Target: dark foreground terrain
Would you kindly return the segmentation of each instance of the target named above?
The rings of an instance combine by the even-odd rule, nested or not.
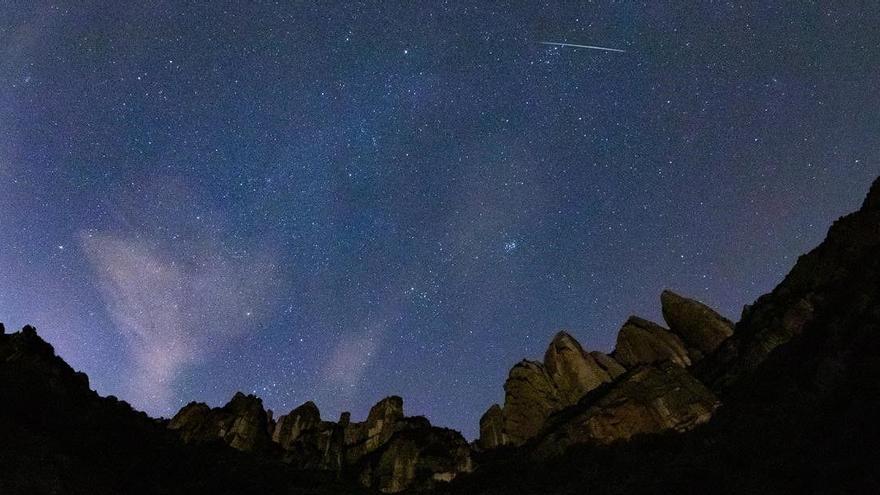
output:
[[[860,210],[835,222],[823,243],[801,259],[778,287],[746,308],[735,326],[698,302],[665,292],[661,300],[668,327],[631,317],[621,330],[614,353],[585,352],[573,338],[560,332],[542,362],[523,361],[512,368],[503,406],[493,406],[481,420],[481,439],[468,446],[457,432],[432,426],[423,418],[405,418],[400,397],[380,400],[365,422],[353,423],[346,414],[336,422],[323,420],[311,402],[275,419],[255,397],[238,395],[222,409],[191,403],[170,421],[152,419],[112,397],[102,398],[89,389],[87,376],[71,369],[31,327],[0,337],[0,494],[85,493],[358,493],[363,492],[514,493],[880,493],[880,323],[880,184],[877,180]]]

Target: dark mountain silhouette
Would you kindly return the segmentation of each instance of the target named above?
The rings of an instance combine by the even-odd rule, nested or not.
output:
[[[801,258],[778,287],[746,308],[735,325],[697,301],[666,291],[659,298],[666,326],[631,316],[621,328],[614,353],[589,352],[564,331],[555,336],[542,361],[524,361],[514,366],[505,385],[505,404],[492,406],[480,421],[480,439],[469,446],[456,431],[431,426],[425,418],[403,416],[403,399],[391,396],[376,404],[364,422],[352,422],[346,413],[336,422],[322,420],[317,407],[309,402],[276,419],[256,397],[238,394],[221,409],[191,402],[170,421],[152,419],[113,397],[102,398],[89,389],[87,376],[72,370],[30,326],[15,334],[0,333],[0,493],[357,493],[361,491],[459,493],[874,493],[880,491],[876,446],[880,440],[880,224],[880,179],[876,180],[860,210],[836,221],[822,244]]]

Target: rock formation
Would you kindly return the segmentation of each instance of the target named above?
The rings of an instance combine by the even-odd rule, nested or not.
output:
[[[561,330],[552,340],[545,353],[543,362],[524,360],[512,367],[504,386],[505,400],[503,408],[493,405],[480,419],[480,437],[476,445],[484,450],[507,444],[520,445],[537,435],[550,415],[566,407],[577,403],[584,394],[616,379],[627,370],[613,358],[600,352],[586,352],[575,338]]]
[[[715,351],[721,343],[733,334],[733,324],[728,320],[707,306],[697,301],[683,297],[671,291],[666,290],[661,293],[661,303],[663,316],[671,331],[679,336],[687,348],[691,360],[695,362],[701,360],[703,356],[707,355]]]
[[[574,404],[588,391],[592,390],[604,383],[610,382],[613,377],[599,364],[594,356],[585,352],[574,338],[566,332],[559,332],[551,342],[544,356],[544,366],[550,379],[556,387],[559,400],[563,406]]]
[[[461,435],[456,431],[440,428],[404,428],[379,447],[362,465],[359,478],[362,485],[376,489],[384,493],[394,493],[407,489],[423,490],[429,489],[437,482],[450,482],[462,473],[470,473],[473,469],[470,447]]]
[[[320,412],[314,402],[308,401],[290,412],[289,414],[280,416],[276,422],[275,426],[272,433],[272,441],[278,444],[283,448],[289,450],[291,446],[301,435],[305,431],[316,428],[321,424]]]
[[[493,404],[480,420],[480,437],[475,444],[481,449],[491,449],[503,445],[521,445],[546,433],[547,429],[558,428],[551,438],[566,437],[569,443],[587,442],[602,443],[629,438],[632,434],[691,428],[709,418],[717,403],[714,395],[683,369],[691,365],[691,359],[682,338],[657,324],[637,317],[630,317],[620,331],[613,356],[594,351],[586,353],[577,341],[566,332],[559,332],[549,344],[543,363],[525,360],[513,366],[505,385],[505,403],[503,408]],[[666,298],[672,306],[670,318],[689,335],[713,334],[719,330],[692,330],[698,324],[722,325],[725,320],[700,303],[670,293]],[[553,415],[571,415],[570,410],[587,407],[588,411],[579,416],[577,424],[564,426]],[[587,425],[591,431],[574,434]],[[593,399],[584,406],[585,396]],[[683,368],[680,372],[668,367]]]
[[[255,397],[237,393],[226,407],[212,409],[201,403],[189,403],[168,424],[169,429],[177,431],[186,443],[205,443],[220,440],[239,450],[273,455],[300,469],[329,471],[354,476],[364,485],[389,493],[400,491],[412,485],[429,486],[434,482],[451,480],[458,474],[472,469],[469,447],[460,433],[431,426],[427,419],[420,417],[406,418],[403,413],[403,400],[397,396],[386,397],[373,406],[365,422],[351,423],[349,413],[343,413],[338,423],[322,421],[317,406],[309,401],[280,417],[272,428],[269,413],[263,410],[261,401]],[[281,453],[275,455],[269,445],[271,441]]]
[[[676,335],[655,323],[631,315],[618,334],[616,347],[613,356],[619,363],[628,368],[643,364],[651,364],[665,362],[671,362],[683,367],[688,366],[692,363],[682,340]]]
[[[539,431],[547,417],[553,412],[561,408],[561,404],[556,387],[547,373],[542,363],[533,361],[523,360],[512,368],[504,385],[505,393],[505,402],[503,411],[504,425],[504,431],[508,440],[513,444],[517,445],[532,437]]]
[[[542,437],[537,448],[538,455],[545,457],[561,454],[571,445],[584,443],[605,444],[630,438],[637,434],[656,433],[664,431],[686,431],[709,420],[719,403],[715,396],[700,382],[682,367],[668,361],[653,365],[639,366],[599,393],[587,395],[580,403],[551,418],[545,428],[548,433]]]
[[[399,422],[404,419],[402,398],[394,395],[381,400],[370,409],[366,422],[350,424],[345,429],[345,436],[346,462],[352,464],[386,443],[399,427]]]
[[[185,406],[173,417],[168,426],[171,430],[178,430],[184,441],[199,443],[219,439],[236,449],[249,452],[265,450],[270,444],[269,416],[263,408],[261,399],[251,395],[245,395],[239,392],[222,408],[211,409],[206,404],[193,402]]]
[[[497,404],[493,404],[480,419],[479,426],[479,438],[476,445],[483,450],[490,449],[509,443],[504,428],[504,420],[502,408]]]

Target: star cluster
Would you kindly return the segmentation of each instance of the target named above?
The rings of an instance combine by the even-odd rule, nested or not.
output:
[[[407,411],[474,436],[479,416],[491,403],[503,400],[502,385],[510,366],[523,357],[538,358],[557,329],[569,329],[588,349],[611,350],[619,325],[632,312],[659,319],[659,292],[667,287],[703,300],[735,320],[741,306],[776,285],[798,255],[818,243],[832,219],[855,208],[880,168],[880,8],[797,2],[618,3],[355,2],[32,2],[0,3],[0,318],[10,326],[33,322],[71,365],[88,373],[99,393],[117,395],[152,414],[169,416],[191,399],[221,405],[237,390],[256,393],[278,414],[313,399],[328,420],[349,409],[357,420],[384,395],[403,395]],[[542,41],[613,47],[623,53],[546,44]]]

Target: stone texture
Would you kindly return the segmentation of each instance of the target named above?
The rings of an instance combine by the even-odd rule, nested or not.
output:
[[[397,396],[392,396],[383,399],[373,406],[369,412],[366,423],[366,447],[368,452],[374,450],[379,446],[387,442],[395,430],[395,426],[398,421],[404,418],[403,409],[403,401],[401,397]]]
[[[320,470],[340,472],[346,466],[345,459],[345,447],[344,443],[345,427],[333,422],[322,421],[309,428],[302,430],[299,436],[284,447],[283,460],[301,469],[312,470]]]
[[[614,357],[619,363],[628,368],[643,364],[659,363],[668,361],[684,367],[690,366],[691,362],[683,342],[679,337],[655,323],[631,315],[618,334]]]
[[[504,430],[510,444],[519,445],[536,435],[549,415],[561,408],[561,403],[555,386],[541,363],[527,360],[523,360],[512,368],[504,385],[505,392],[504,417]]]
[[[398,422],[404,418],[402,397],[392,396],[383,399],[372,407],[365,422],[361,423],[351,423],[345,429],[344,439],[346,462],[352,464],[387,442],[396,430]]]
[[[593,351],[589,353],[595,360],[600,367],[610,376],[612,380],[615,379],[626,372],[625,368],[613,358],[603,353],[597,351]]]
[[[680,337],[688,349],[690,357],[695,361],[715,351],[722,342],[733,334],[733,323],[723,317],[707,306],[695,300],[683,297],[669,290],[664,290],[661,295],[661,304],[663,316],[671,331]]]
[[[507,443],[506,433],[504,431],[504,425],[503,412],[501,408],[498,404],[493,404],[480,419],[479,425],[480,427],[480,435],[477,444],[480,449],[492,449]]]
[[[604,383],[610,382],[612,378],[591,354],[586,353],[578,342],[572,336],[565,332],[559,332],[551,342],[545,354],[543,363],[547,373],[557,390],[557,394],[562,407],[576,403],[586,392],[596,388]]]
[[[632,370],[600,394],[587,396],[580,404],[553,417],[547,426],[546,434],[542,437],[536,451],[540,457],[562,454],[570,445],[587,443],[604,444],[627,439],[639,434],[656,433],[669,430],[683,432],[709,420],[719,403],[713,393],[682,367],[667,361],[653,365],[643,365]]]
[[[282,448],[289,449],[305,430],[316,428],[321,422],[320,413],[316,405],[313,402],[309,401],[296,408],[286,415],[280,416],[277,421],[272,436],[272,441],[282,446]]]
[[[469,446],[459,432],[441,428],[409,428],[402,430],[394,435],[366,462],[362,465],[359,477],[362,485],[376,489],[384,493],[394,493],[409,489],[419,492],[429,491],[437,482],[450,482],[461,473],[470,473],[473,469]],[[420,473],[430,473],[430,476],[420,476]]]

